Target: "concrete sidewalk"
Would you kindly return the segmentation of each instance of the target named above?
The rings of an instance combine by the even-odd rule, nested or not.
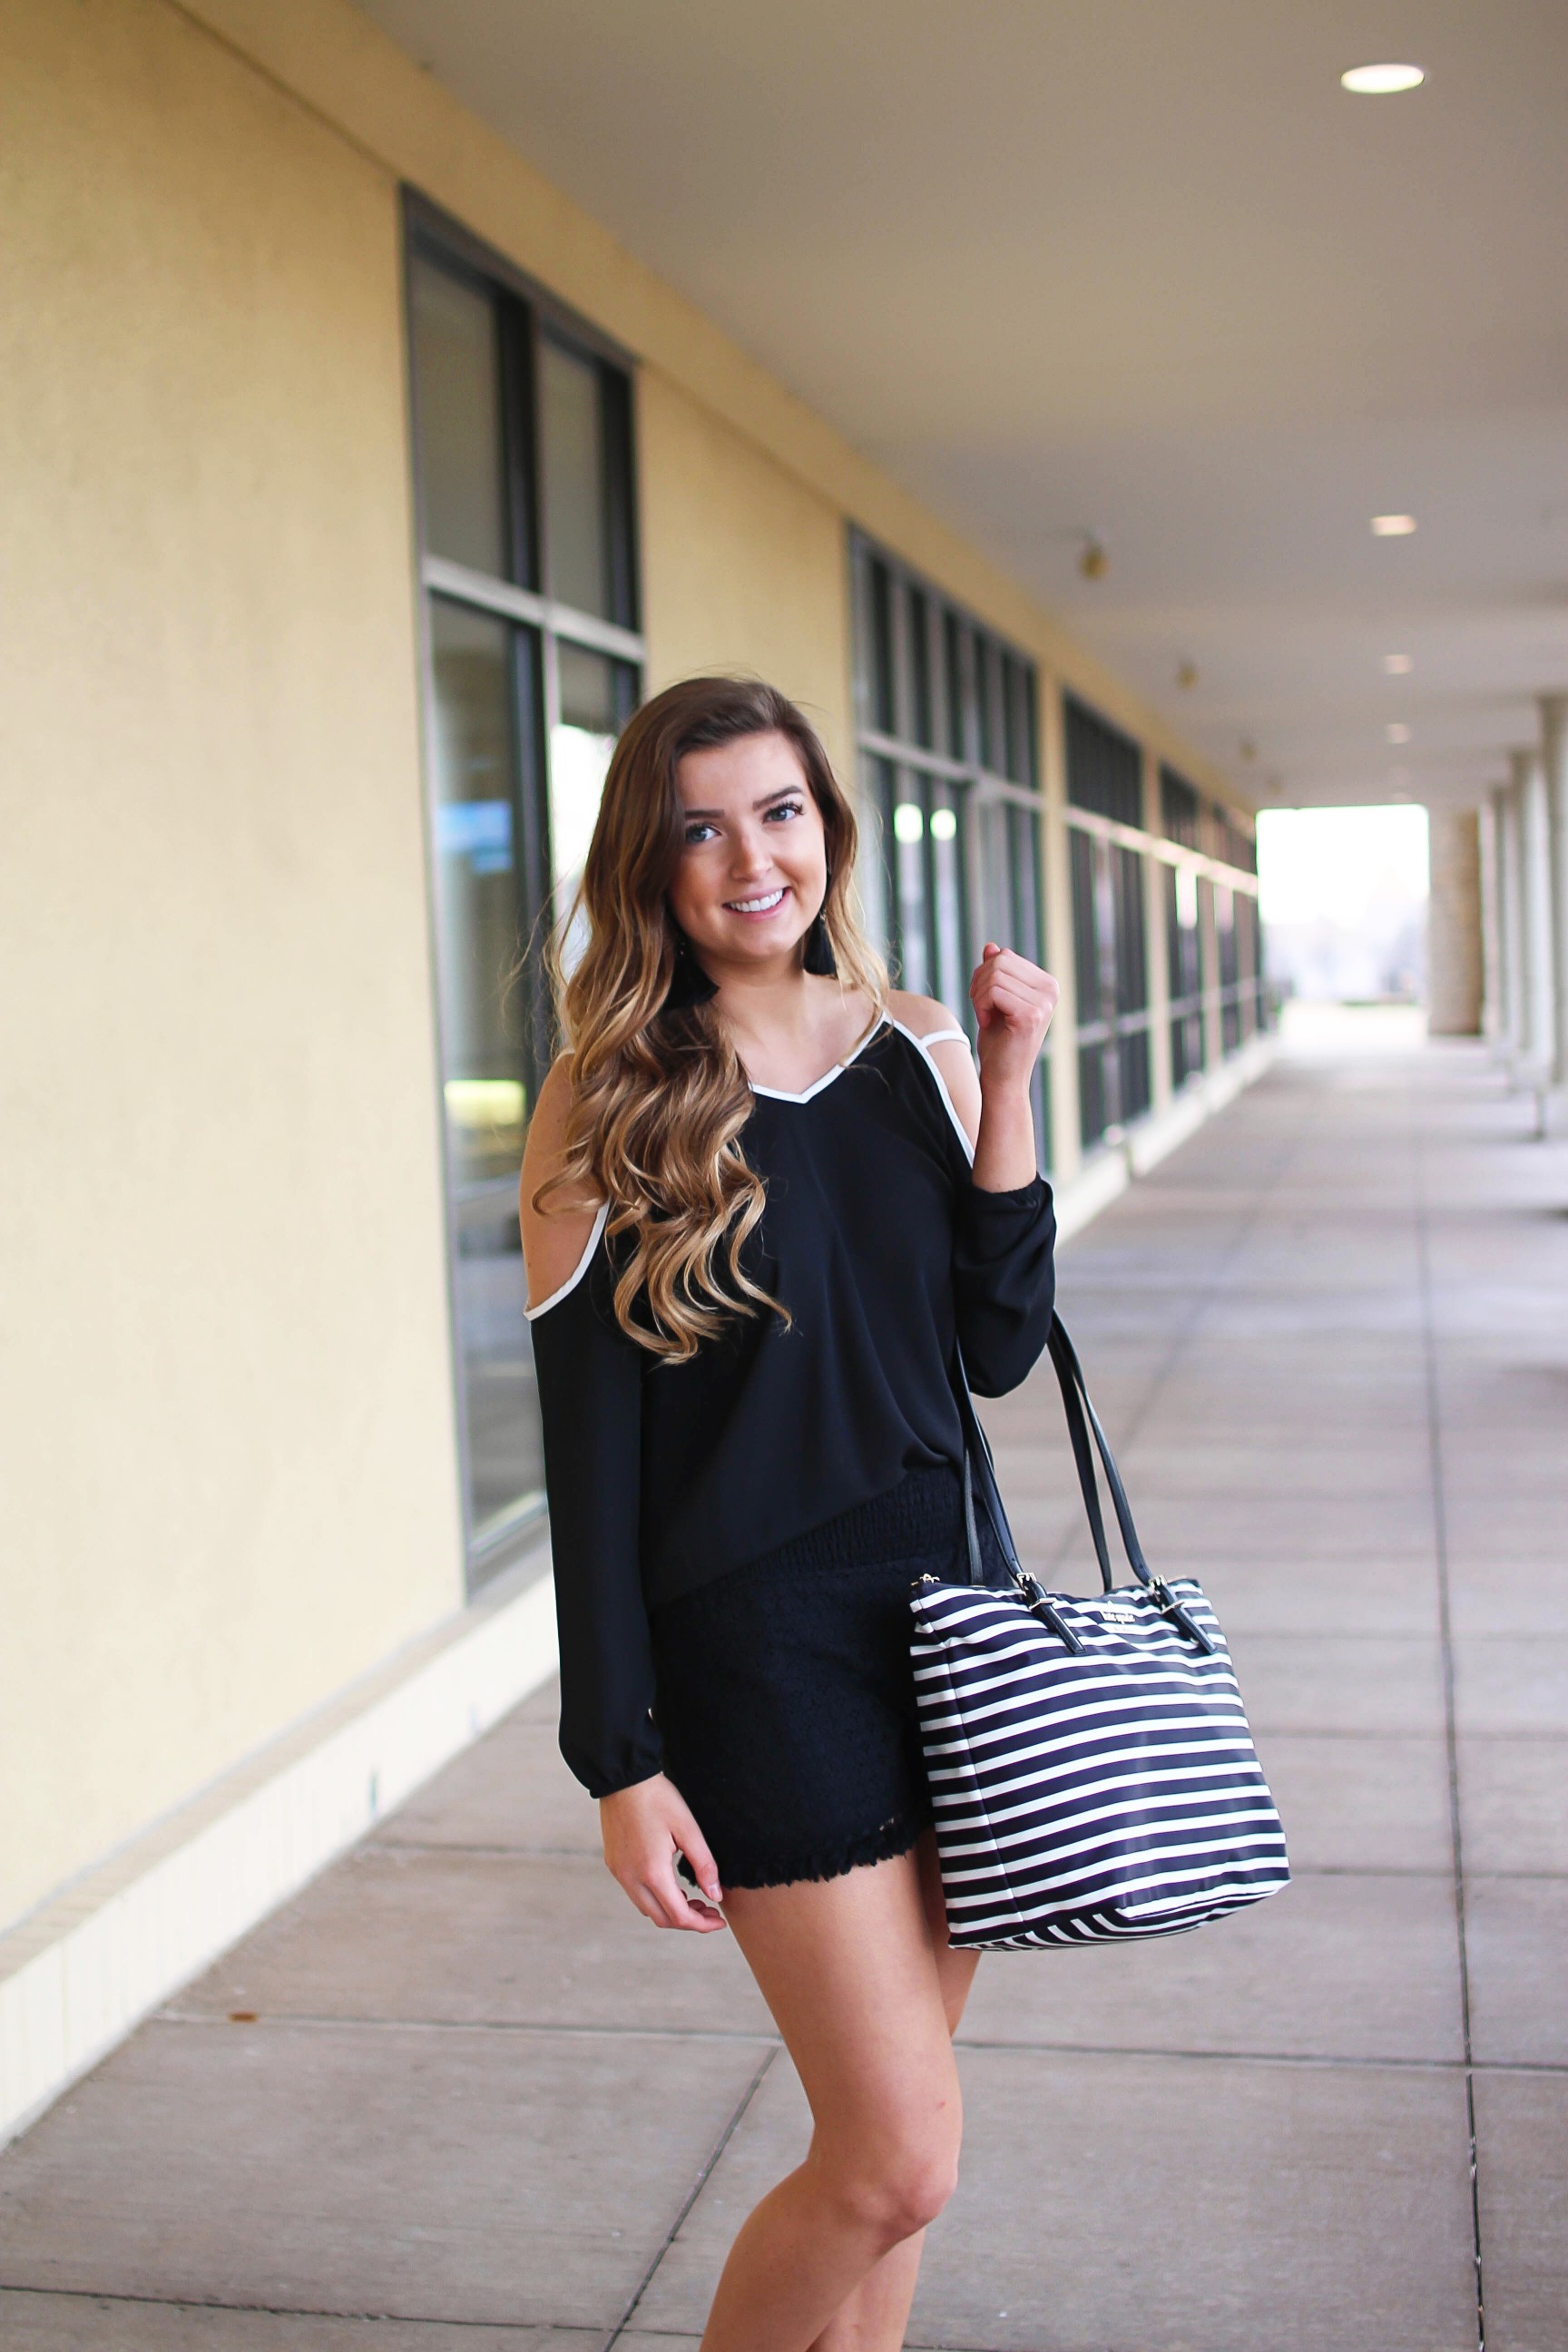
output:
[[[1226,1626],[1297,1865],[1293,1887],[1253,1914],[1145,1949],[987,1956],[962,2039],[969,2133],[962,2189],[932,2236],[910,2343],[988,2352],[1475,2352],[1478,2225],[1489,2352],[1563,2352],[1568,2324],[1568,1148],[1537,1144],[1478,1048],[1358,1051],[1356,1034],[1295,1055],[1111,1210],[1064,1257],[1060,1299],[1122,1457],[1150,1555],[1165,1570],[1200,1570]],[[800,2093],[729,1940],[660,1937],[633,1914],[597,1863],[595,1811],[555,1759],[552,1700],[541,1695],[140,2032],[0,2159],[0,2342],[19,2351],[557,2352],[694,2345],[722,2252],[746,2208],[805,2143]],[[1081,1578],[1079,1512],[1047,1371],[987,1413],[1025,1555],[1051,1578]]]

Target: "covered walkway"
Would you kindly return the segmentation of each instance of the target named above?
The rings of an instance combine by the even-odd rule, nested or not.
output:
[[[1296,1885],[1260,1912],[1148,1950],[988,1958],[963,2036],[970,2137],[963,2189],[932,2238],[910,2343],[1029,2352],[1470,2352],[1478,2340],[1478,2229],[1490,2352],[1552,2352],[1568,2334],[1568,1148],[1540,1144],[1479,1046],[1427,1047],[1375,1026],[1302,1035],[1268,1077],[1102,1217],[1064,1256],[1061,1299],[1122,1453],[1149,1549],[1165,1569],[1201,1570],[1226,1625],[1294,1852]],[[801,2099],[726,1939],[658,1937],[631,1913],[595,1862],[594,1811],[556,1762],[549,1694],[542,1694],[135,2037],[0,2159],[0,2339],[16,2350],[544,2352],[693,2343],[722,2249],[748,2203],[803,2144]],[[1077,1523],[1049,1374],[989,1413],[1025,1552],[1058,1576]]]

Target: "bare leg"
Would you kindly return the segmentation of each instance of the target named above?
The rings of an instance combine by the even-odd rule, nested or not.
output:
[[[887,2253],[847,2299],[814,2343],[812,2352],[893,2352],[902,2345],[923,2252],[925,2233],[923,2229]],[[923,1900],[933,1943],[948,2032],[956,2033],[980,1958],[976,1951],[955,1951],[950,1947],[934,1838],[928,1831],[919,1851]]]
[[[921,1859],[913,1853],[826,1881],[763,1890],[731,1890],[725,1911],[795,2061],[813,2112],[814,2136],[805,2161],[763,2200],[742,2229],[726,2264],[703,2339],[704,2352],[897,2352],[913,2290],[920,2249],[908,2246],[946,2201],[956,2170],[962,2112],[951,2035],[973,1969],[963,1955],[939,1956]]]

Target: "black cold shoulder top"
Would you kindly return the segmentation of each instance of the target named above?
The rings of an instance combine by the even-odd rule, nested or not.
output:
[[[684,1365],[662,1363],[621,1331],[610,1303],[614,1281],[602,1211],[571,1279],[530,1312],[541,1402],[561,1656],[563,1752],[572,1770],[598,1797],[660,1769],[647,1615],[661,1604],[894,1487],[910,1469],[962,1462],[963,1435],[950,1371],[956,1337],[974,1391],[999,1396],[1023,1381],[1043,1350],[1052,1313],[1054,1218],[1046,1180],[1002,1193],[976,1189],[969,1172],[973,1152],[929,1048],[957,1030],[920,1037],[889,1018],[849,1057],[800,1096],[755,1086],[742,1148],[767,1187],[766,1209],[742,1255],[747,1270],[793,1312],[787,1329],[770,1310],[740,1318]]]

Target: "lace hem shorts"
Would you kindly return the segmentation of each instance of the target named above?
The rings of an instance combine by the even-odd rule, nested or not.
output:
[[[688,1801],[712,1850],[723,1886],[754,1887],[822,1879],[910,1850],[931,1818],[910,1658],[909,1586],[921,1573],[954,1574],[964,1544],[960,1474],[952,1466],[910,1470],[898,1486],[654,1611],[651,1624],[656,1672],[655,1717],[665,1741],[665,1769]],[[982,1528],[987,1567],[1000,1566],[989,1527]]]

